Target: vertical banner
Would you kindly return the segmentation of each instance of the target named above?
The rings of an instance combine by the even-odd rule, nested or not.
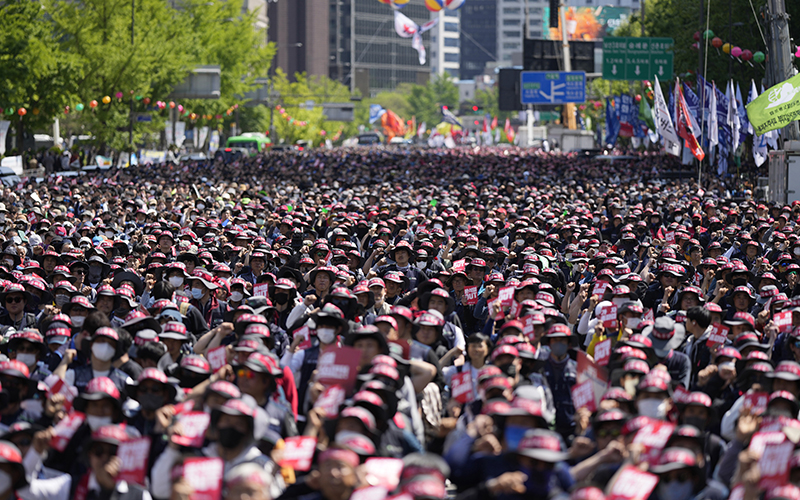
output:
[[[204,126],[199,129],[198,138],[198,143],[197,147],[202,151],[204,147],[208,136],[209,128],[208,126]]]
[[[219,135],[219,131],[215,130],[211,132],[209,143],[209,147],[208,149],[211,154],[215,153],[219,148],[220,139]]]
[[[186,126],[185,122],[178,121],[175,125],[175,142],[176,146],[181,147],[184,143],[186,139]]]
[[[0,155],[5,154],[6,150],[6,143],[8,132],[10,125],[11,121],[0,120]]]

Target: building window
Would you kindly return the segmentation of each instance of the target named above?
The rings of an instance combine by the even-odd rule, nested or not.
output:
[[[503,35],[508,38],[517,38],[521,37],[521,32],[519,31],[505,31],[504,30]]]
[[[503,44],[503,48],[506,49],[519,49],[520,45],[519,43],[511,43],[507,42]]]
[[[504,20],[503,21],[503,26],[519,26],[521,20],[517,19],[506,19]]]
[[[459,39],[457,38],[444,38],[444,46],[449,47],[459,47]]]
[[[455,63],[459,62],[459,54],[448,53],[444,53],[444,61],[447,62],[451,62]]]
[[[444,25],[444,30],[447,32],[458,32],[459,30],[458,23],[450,22],[445,22]]]
[[[539,30],[535,30],[537,31],[531,31],[530,34],[531,38],[541,38],[542,34],[543,33]]]
[[[511,8],[503,8],[503,12],[504,14],[513,15],[517,15],[521,13],[521,9],[517,7],[513,7]]]
[[[530,10],[530,14],[533,15],[542,15],[543,13],[543,9],[540,7],[531,7]]]

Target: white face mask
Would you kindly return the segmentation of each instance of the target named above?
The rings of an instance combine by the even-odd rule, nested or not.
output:
[[[487,232],[488,236],[493,237],[495,236],[496,232],[496,230],[494,229],[488,229]]]
[[[633,317],[632,318],[628,318],[626,321],[626,326],[629,328],[634,330],[638,328],[640,323],[641,323],[641,318]]]
[[[94,431],[104,426],[111,425],[112,423],[112,417],[102,417],[91,415],[86,415],[86,421],[92,431]]]
[[[243,293],[238,291],[234,291],[236,292],[232,292],[230,296],[230,300],[234,302],[241,302],[244,297]]]
[[[675,219],[676,222],[680,223],[682,219],[682,216],[676,216]]]
[[[181,288],[184,282],[184,278],[180,276],[173,276],[168,279],[169,283],[174,287],[177,288]]]
[[[85,320],[85,316],[79,316],[75,317],[70,317],[73,326],[80,328],[83,326]]]
[[[800,256],[800,247],[795,247],[793,251],[794,255],[799,256]]]
[[[201,203],[200,203],[196,205],[196,207],[199,211],[203,211],[205,209],[205,205]]]
[[[651,418],[664,419],[666,415],[667,407],[667,403],[665,399],[650,398],[637,401],[637,407],[639,415],[646,416]]]
[[[451,229],[447,229],[446,228],[445,233],[447,236],[451,236],[453,232],[453,230]]]
[[[521,239],[516,239],[516,245],[519,247],[523,246],[525,242],[525,240]]]
[[[110,345],[106,343],[97,343],[97,342],[92,345],[92,354],[97,358],[102,361],[108,361],[112,359],[115,353],[115,349]]]
[[[443,226],[440,224],[435,224],[434,227],[436,229],[443,229]]]
[[[325,344],[329,344],[333,343],[336,337],[336,333],[335,329],[331,328],[318,328],[316,331],[318,337],[320,341]]]
[[[593,223],[595,223],[595,224],[600,222],[600,218],[598,217],[594,217],[593,219]]]
[[[257,218],[256,220],[256,224],[259,226],[263,226],[265,222],[265,219],[261,218]]]
[[[15,359],[25,364],[30,370],[34,367],[37,361],[37,357],[35,354],[27,353],[18,353]]]
[[[427,265],[427,263],[426,261],[422,261],[417,263],[417,267],[420,269],[425,269]]]
[[[4,471],[0,471],[0,493],[4,493],[11,490],[13,485],[11,475]]]
[[[190,217],[190,220],[194,222],[195,220],[196,222],[197,216],[196,214],[192,214]]]
[[[191,293],[193,298],[198,300],[202,298],[203,294],[203,290],[199,288],[192,288]]]

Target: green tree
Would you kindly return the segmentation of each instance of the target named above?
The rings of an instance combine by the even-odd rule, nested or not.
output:
[[[451,81],[445,77],[440,76],[430,80],[425,86],[415,85],[411,88],[411,92],[408,97],[409,111],[416,119],[417,123],[425,122],[429,125],[434,125],[439,123],[442,118],[441,107],[446,106],[452,110],[457,110],[459,102],[459,94],[458,87]]]
[[[0,19],[4,20],[0,38],[0,106],[6,113],[5,118],[17,123],[19,138],[23,127],[30,130],[45,126],[55,115],[62,114],[66,106],[70,104],[71,98],[78,90],[81,71],[74,55],[70,53],[59,54],[57,41],[50,29],[42,4],[25,0],[8,0],[0,4]],[[24,107],[28,113],[21,119],[14,113]]]

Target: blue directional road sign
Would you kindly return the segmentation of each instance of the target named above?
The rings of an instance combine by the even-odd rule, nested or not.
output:
[[[568,72],[548,72],[522,71],[521,76],[521,104],[551,104],[582,103],[586,101],[586,76],[584,71]]]

